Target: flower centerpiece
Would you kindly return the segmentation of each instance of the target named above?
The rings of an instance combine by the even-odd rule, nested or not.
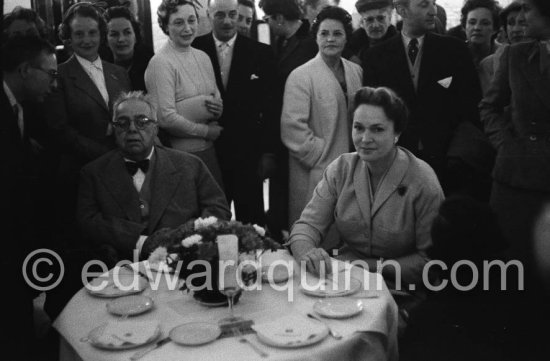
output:
[[[257,225],[244,224],[238,221],[226,221],[211,217],[206,218],[199,218],[191,222],[186,223],[175,229],[161,229],[150,236],[147,242],[150,249],[154,249],[148,258],[149,264],[157,264],[166,263],[166,267],[172,271],[177,271],[180,278],[186,279],[192,274],[206,271],[200,264],[190,267],[193,261],[201,260],[209,262],[211,275],[212,288],[194,292],[194,296],[204,301],[225,300],[225,296],[221,295],[217,290],[218,263],[219,257],[218,252],[217,237],[221,235],[235,235],[238,240],[238,249],[240,257],[248,255],[254,258],[259,251],[274,250],[281,248],[280,244],[267,235],[265,229]],[[193,278],[193,284],[185,283],[183,287],[188,289],[202,286],[199,280]],[[244,275],[242,280],[246,282]]]

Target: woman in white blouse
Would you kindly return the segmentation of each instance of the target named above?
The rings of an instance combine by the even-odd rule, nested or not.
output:
[[[145,82],[147,90],[156,100],[160,126],[167,131],[173,148],[191,153],[202,159],[208,167],[220,186],[222,186],[221,173],[214,149],[213,141],[219,137],[222,127],[215,121],[222,115],[223,105],[216,83],[214,72],[210,59],[206,53],[192,47],[191,44],[196,36],[198,25],[198,16],[194,2],[183,0],[175,1],[163,0],[157,11],[160,28],[169,36],[169,41],[151,60],[145,73]]]

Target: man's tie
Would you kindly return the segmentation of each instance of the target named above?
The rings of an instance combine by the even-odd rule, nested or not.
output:
[[[135,175],[138,169],[140,169],[145,173],[147,173],[149,166],[150,161],[149,159],[145,159],[138,162],[126,161],[125,163],[127,170],[131,176]]]
[[[408,55],[412,65],[416,64],[415,63],[415,61],[418,54],[419,49],[418,48],[418,40],[415,38],[414,38],[410,40],[408,47]]]

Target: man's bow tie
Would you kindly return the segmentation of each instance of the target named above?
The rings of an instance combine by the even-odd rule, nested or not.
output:
[[[137,162],[129,161],[125,161],[126,168],[130,175],[135,175],[138,169],[140,169],[145,173],[147,173],[149,166],[150,161],[149,159],[145,159]]]

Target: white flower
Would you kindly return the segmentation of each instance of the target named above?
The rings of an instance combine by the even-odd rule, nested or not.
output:
[[[263,235],[264,237],[266,232],[265,229],[263,227],[259,226],[256,224],[254,224],[253,227],[258,234],[263,237]]]
[[[158,263],[165,262],[168,255],[166,247],[157,247],[151,254],[148,259],[149,263],[154,263],[152,264]]]
[[[197,234],[195,234],[186,238],[181,241],[181,245],[186,248],[188,248],[196,244],[200,244],[202,239],[202,236]]]
[[[205,218],[197,218],[194,223],[194,228],[195,230],[199,230],[203,228],[206,228],[218,222],[218,220],[216,217],[212,216]]]

